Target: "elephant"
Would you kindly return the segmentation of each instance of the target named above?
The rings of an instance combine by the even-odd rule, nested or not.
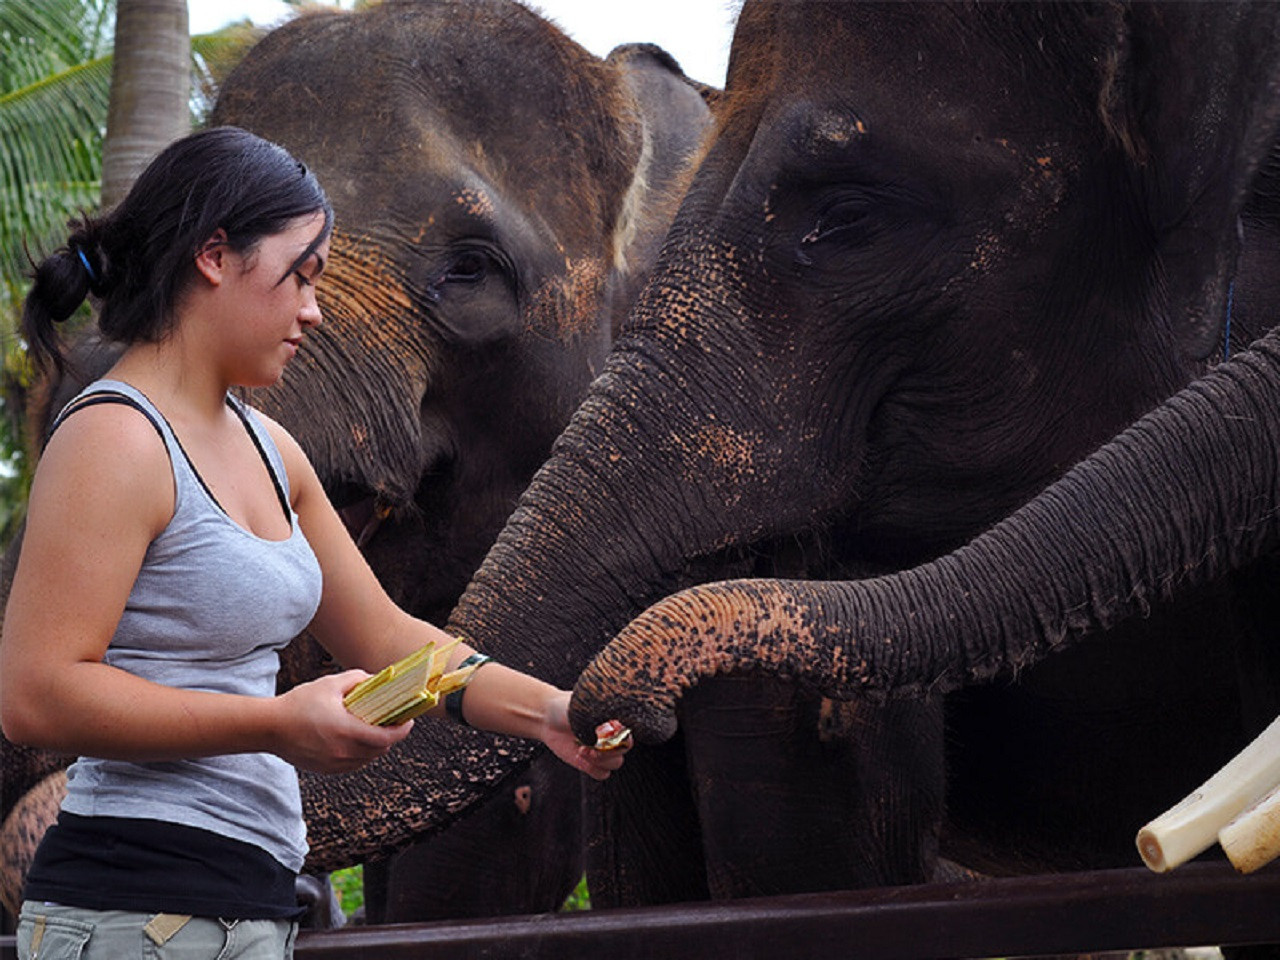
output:
[[[598,59],[526,7],[511,0],[389,0],[357,12],[309,11],[264,36],[222,83],[209,123],[239,125],[281,143],[315,171],[336,208],[332,258],[317,294],[325,319],[277,385],[254,393],[250,401],[283,424],[303,446],[374,571],[395,600],[415,615],[441,624],[600,365],[618,324],[646,278],[710,119],[715,90],[688,79],[666,52],[651,44],[627,44]],[[544,911],[557,908],[582,876],[579,774],[553,760],[540,763],[459,825],[391,863],[366,863],[366,919],[372,922]],[[39,778],[64,766],[66,758],[28,755],[5,743],[5,815]],[[112,347],[86,340],[78,345],[80,381],[49,384],[34,410],[44,419],[112,359]],[[304,635],[284,653],[282,687],[335,668],[316,644]],[[340,805],[332,784],[320,780],[309,785],[310,805]],[[359,797],[343,813],[352,837],[363,831]]]
[[[450,616],[447,626],[498,659],[570,684],[617,633],[632,641],[600,668],[602,691],[658,688],[682,673],[715,672],[715,644],[780,664],[700,681],[679,700],[675,737],[631,752],[621,772],[588,793],[587,873],[594,903],[611,906],[922,881],[951,863],[990,874],[1134,864],[1133,832],[1247,741],[1252,721],[1240,691],[1239,665],[1259,649],[1239,604],[1248,580],[1214,580],[1164,602],[1138,590],[1147,616],[1106,625],[1106,637],[1035,662],[1002,619],[942,611],[969,674],[1007,664],[1006,682],[958,686],[918,648],[877,627],[894,613],[912,618],[909,593],[869,593],[871,608],[841,602],[846,582],[877,583],[950,554],[1021,507],[1114,435],[1207,371],[1236,298],[1265,326],[1265,279],[1242,274],[1240,216],[1280,121],[1280,9],[1270,4],[745,2],[738,17],[718,121],[648,282],[597,377]],[[384,847],[432,830],[512,778],[534,751],[448,727],[416,728],[394,761],[342,778],[350,794],[373,798]],[[855,680],[863,659],[913,696],[832,698],[782,660],[794,632],[830,649],[819,670],[847,655]],[[317,862],[348,852],[338,817],[309,819]],[[669,634],[681,638],[670,663],[641,651]],[[639,702],[633,721],[661,740],[672,725],[647,720]],[[1016,553],[1000,571],[1020,578],[1032,559]],[[728,580],[762,587],[682,590]],[[1063,615],[1088,620],[1088,604]]]

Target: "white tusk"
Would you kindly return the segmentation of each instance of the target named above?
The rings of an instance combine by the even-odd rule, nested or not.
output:
[[[1220,831],[1218,837],[1219,842],[1234,867],[1242,873],[1251,873],[1280,856],[1280,785],[1262,799],[1244,811]]]
[[[1201,853],[1217,840],[1219,831],[1248,808],[1280,785],[1280,717],[1194,792],[1141,829],[1137,836],[1137,846],[1144,863],[1154,872],[1164,872],[1172,869]]]

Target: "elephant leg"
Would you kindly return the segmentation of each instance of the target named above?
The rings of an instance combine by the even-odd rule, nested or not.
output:
[[[66,772],[59,770],[47,776],[21,797],[0,826],[0,902],[11,915],[16,917],[20,908],[25,878],[37,848],[46,830],[56,821],[62,800],[66,793]]]
[[[711,895],[725,898],[923,882],[934,871],[945,795],[941,704],[933,701],[837,702],[815,697],[787,684],[750,677],[723,677],[695,688],[686,696],[682,721],[688,750],[691,781],[695,784]]]
[[[299,907],[305,911],[299,921],[301,928],[323,930],[339,928],[346,925],[347,920],[336,892],[333,887],[330,874],[304,874],[297,876],[295,887]]]
[[[584,781],[584,814],[587,883],[594,909],[707,900],[709,896],[695,808],[689,786],[682,738],[678,735],[666,743],[656,746],[642,745],[631,750],[623,767],[604,782]]]
[[[581,774],[547,753],[536,758],[528,768],[473,812],[444,831],[377,864],[366,864],[366,923],[395,923],[557,911],[582,876],[581,823]]]

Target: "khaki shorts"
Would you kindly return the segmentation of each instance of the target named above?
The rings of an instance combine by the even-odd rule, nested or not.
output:
[[[279,960],[292,957],[298,924],[288,920],[226,920],[170,914],[154,914],[119,911],[100,911],[27,901],[22,905],[15,937],[19,960],[133,960]]]

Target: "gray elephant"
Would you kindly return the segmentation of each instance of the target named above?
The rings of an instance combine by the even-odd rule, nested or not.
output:
[[[659,686],[684,667],[638,653],[669,617],[695,672],[709,632],[744,658],[799,631],[859,668],[865,625],[880,622],[822,584],[878,578],[949,553],[1021,506],[1111,436],[1201,374],[1220,347],[1229,305],[1257,281],[1241,273],[1239,215],[1280,119],[1280,8],[1270,4],[746,2],[738,20],[720,119],[647,288],[597,378],[449,621],[489,653],[566,684],[632,619],[658,600],[700,582],[764,577],[778,604],[763,613],[732,590],[709,590],[710,604],[658,606],[608,668],[611,685]],[[1215,580],[1107,636],[1017,672],[1017,679],[945,694],[950,674],[929,672],[926,651],[875,635],[885,667],[913,677],[913,698],[828,700],[779,670],[702,682],[679,702],[679,734],[664,746],[634,751],[622,773],[592,795],[596,842],[587,853],[593,900],[615,905],[911,881],[934,875],[942,854],[973,868],[1004,872],[1135,863],[1133,832],[1248,738],[1236,659],[1254,648],[1236,613],[1236,584]],[[518,770],[530,753],[447,728],[421,729],[390,768],[378,765],[346,781],[386,811],[420,807],[423,815],[385,828],[387,844],[433,826]],[[973,646],[971,672],[1022,662],[998,618]],[[320,860],[339,849],[338,822],[310,821]],[[458,780],[432,773],[448,757],[462,757]],[[1178,754],[1180,768],[1135,758]]]
[[[645,280],[684,185],[684,170],[709,125],[712,91],[690,81],[664,51],[645,43],[620,47],[602,61],[530,10],[509,0],[387,2],[359,12],[308,12],[264,37],[224,82],[210,123],[234,123],[281,143],[314,169],[332,198],[337,218],[330,266],[318,295],[326,319],[278,385],[251,398],[299,438],[381,582],[401,605],[418,616],[442,622],[602,362],[620,318]],[[578,774],[553,761],[537,765],[427,848],[366,869],[368,920],[410,920],[548,910],[560,905],[582,874]],[[67,761],[4,745],[5,815],[41,777]],[[24,857],[48,812],[34,793],[7,832],[5,888],[16,887]],[[309,803],[338,811],[363,856],[379,853],[365,834],[364,799],[335,793],[335,784],[321,781],[311,786]],[[333,667],[305,636],[287,650],[282,681],[287,685]],[[88,342],[80,347],[82,377],[110,362]],[[77,385],[52,384],[40,410],[57,409]]]

